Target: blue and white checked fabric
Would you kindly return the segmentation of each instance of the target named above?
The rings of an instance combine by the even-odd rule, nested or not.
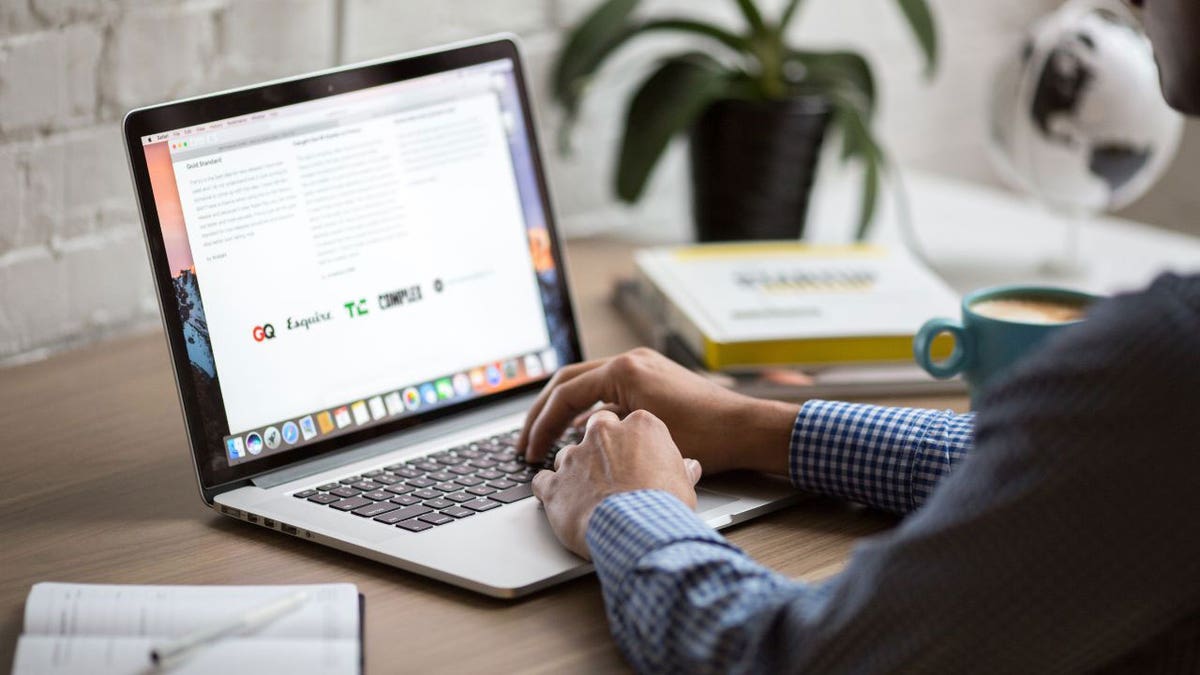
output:
[[[1143,293],[1114,298],[1094,308],[1086,323],[1067,329],[986,394],[978,417],[821,402],[806,404],[796,421],[790,473],[799,487],[910,514],[896,529],[861,542],[843,573],[818,585],[788,579],[759,565],[704,525],[685,505],[663,491],[643,491],[612,495],[594,510],[587,534],[615,640],[634,667],[645,673],[805,672],[816,673],[1200,673],[1200,432],[1196,403],[1200,390],[1200,277],[1165,276]]]
[[[907,408],[900,408],[814,400],[805,404],[797,418],[791,439],[790,472],[793,485],[810,492],[839,497],[898,513],[909,513],[923,504],[935,486],[971,448],[974,415]]]

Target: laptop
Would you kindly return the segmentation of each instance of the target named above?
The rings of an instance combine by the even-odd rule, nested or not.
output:
[[[516,597],[589,572],[590,566],[558,544],[529,485],[539,467],[526,466],[512,447],[529,405],[554,371],[582,356],[518,46],[511,36],[499,36],[134,110],[123,120],[126,144],[200,496],[217,513],[493,596]],[[700,517],[720,528],[786,504],[797,495],[784,481],[730,475],[710,482],[700,491]]]

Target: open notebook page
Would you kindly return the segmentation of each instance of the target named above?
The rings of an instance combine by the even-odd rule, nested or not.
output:
[[[359,647],[357,639],[331,640],[280,639],[274,638],[224,639],[198,650],[168,670],[156,670],[150,664],[147,653],[158,642],[151,638],[67,637],[24,635],[18,640],[13,675],[196,675],[218,673],[252,673],[256,675],[351,675],[359,672]]]
[[[272,637],[359,640],[359,610],[357,589],[353,584],[254,586],[136,586],[52,583],[34,584],[26,602],[24,633],[49,636],[176,637],[229,620],[302,590],[311,596],[305,604],[256,631],[254,637]]]

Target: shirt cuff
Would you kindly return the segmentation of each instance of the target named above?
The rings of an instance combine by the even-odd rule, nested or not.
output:
[[[695,513],[674,496],[662,490],[642,490],[616,494],[608,497],[594,510],[587,527],[586,538],[597,572],[603,581],[619,581],[646,555],[671,544],[687,541],[709,542],[728,547],[724,539],[697,517]]]

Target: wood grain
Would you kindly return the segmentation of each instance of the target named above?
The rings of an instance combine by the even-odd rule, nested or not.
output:
[[[156,333],[101,344],[33,364],[0,371],[0,445],[4,466],[0,481],[0,664],[11,663],[28,587],[40,580],[152,584],[243,584],[353,582],[367,598],[366,654],[369,673],[419,669],[434,672],[623,672],[627,669],[608,634],[598,585],[592,575],[515,602],[493,600],[353,556],[216,516],[201,505],[190,462],[163,337]],[[815,498],[727,532],[731,540],[762,562],[793,576],[816,580],[838,572],[857,538],[891,527],[895,519],[829,500]],[[636,345],[636,339],[606,302],[613,280],[632,269],[629,244],[603,240],[579,240],[569,244],[569,270],[586,353],[592,356],[612,354]],[[902,403],[963,409],[962,398],[936,398]]]

